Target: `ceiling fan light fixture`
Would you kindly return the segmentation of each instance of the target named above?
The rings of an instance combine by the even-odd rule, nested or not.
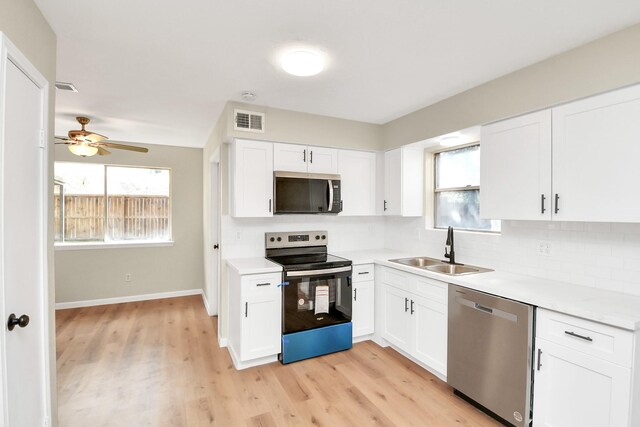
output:
[[[323,56],[318,52],[307,49],[298,49],[287,52],[281,59],[281,65],[284,71],[292,75],[304,77],[315,75],[323,71],[325,65]]]
[[[98,148],[94,146],[87,145],[83,143],[70,145],[69,144],[68,149],[75,155],[83,157],[89,157],[94,155],[98,153]]]

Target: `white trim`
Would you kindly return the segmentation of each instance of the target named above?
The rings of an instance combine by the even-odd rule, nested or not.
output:
[[[210,307],[206,294],[203,289],[202,294],[203,303],[204,305],[207,313],[210,317],[214,315],[213,314],[211,311]]]
[[[43,423],[51,419],[52,407],[51,382],[50,349],[51,340],[49,318],[50,314],[49,295],[48,289],[50,280],[48,269],[48,252],[50,243],[48,239],[49,185],[49,107],[49,82],[4,34],[0,31],[0,89],[5,88],[7,62],[10,61],[15,65],[40,89],[42,106],[41,115],[41,149],[40,164],[42,176],[40,194],[41,242],[41,253],[33,255],[40,257],[42,272],[41,280],[42,290],[41,310],[42,316],[43,374],[44,418]],[[8,406],[6,385],[6,328],[2,328],[0,335],[0,424],[9,425],[8,413],[6,409]],[[4,176],[0,173],[0,271],[4,271],[4,233],[3,198]],[[4,163],[4,134],[5,100],[3,95],[0,99],[0,164]],[[0,295],[4,301],[4,276],[0,275]],[[7,319],[4,305],[0,305],[0,318]]]
[[[65,242],[55,243],[53,248],[57,251],[77,250],[94,249],[118,249],[129,248],[152,247],[167,247],[174,246],[175,241],[156,241],[152,242],[144,241],[120,241],[116,242],[81,242],[75,243]]]
[[[122,303],[143,301],[179,297],[195,295],[199,295],[203,293],[202,289],[193,289],[189,290],[165,292],[149,294],[137,295],[118,297],[99,299],[56,303],[56,310],[64,309],[85,307],[105,305]]]
[[[219,347],[223,348],[228,346],[228,340],[229,339],[225,338],[218,337],[218,343]]]

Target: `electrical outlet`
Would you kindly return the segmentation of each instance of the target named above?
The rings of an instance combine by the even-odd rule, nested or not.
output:
[[[242,238],[242,232],[241,230],[237,230],[236,233],[236,241],[240,241]]]
[[[547,241],[539,241],[537,251],[539,255],[550,256],[552,247],[551,246],[551,242]]]
[[[132,274],[130,273],[126,273],[124,279],[125,282],[132,282]]]

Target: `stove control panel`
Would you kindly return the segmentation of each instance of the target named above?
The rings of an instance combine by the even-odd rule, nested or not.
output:
[[[303,232],[285,232],[265,233],[265,245],[266,249],[277,248],[304,247],[313,246],[327,246],[328,242],[328,231],[305,231]]]

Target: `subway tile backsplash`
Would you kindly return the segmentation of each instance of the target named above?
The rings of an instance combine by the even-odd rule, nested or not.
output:
[[[640,296],[640,224],[515,221],[503,221],[501,235],[480,233],[456,232],[456,261],[500,270],[632,294]],[[425,230],[423,218],[385,218],[385,244],[387,248],[409,252],[413,254],[442,258],[446,236],[445,230]]]

